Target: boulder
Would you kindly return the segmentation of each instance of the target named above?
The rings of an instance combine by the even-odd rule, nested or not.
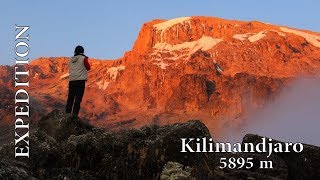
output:
[[[90,124],[76,117],[69,116],[64,113],[64,112],[56,110],[54,110],[46,116],[42,117],[39,122],[38,125],[41,130],[58,141],[67,139],[70,135],[79,135],[84,134],[92,130],[94,128]]]

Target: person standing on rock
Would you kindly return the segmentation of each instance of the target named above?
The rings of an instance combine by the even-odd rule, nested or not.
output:
[[[88,61],[88,57],[84,55],[84,48],[81,46],[77,46],[74,51],[74,56],[70,58],[69,63],[69,86],[68,97],[66,107],[65,109],[67,114],[75,117],[79,117],[78,116],[80,109],[80,105],[84,94],[85,88],[85,84],[88,78],[88,72],[91,68],[89,63]]]

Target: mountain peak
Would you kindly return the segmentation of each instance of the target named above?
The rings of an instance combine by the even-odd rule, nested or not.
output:
[[[307,32],[303,30],[298,30],[269,24],[256,21],[249,22],[230,20],[226,20],[218,18],[208,17],[202,17],[196,16],[194,17],[183,17],[167,20],[154,20],[144,24],[133,49],[138,49],[137,47],[147,46],[141,49],[144,50],[149,49],[157,43],[167,43],[172,45],[199,40],[204,36],[215,38],[228,40],[239,34],[247,35],[249,37],[255,35],[257,36],[250,39],[257,39],[249,41],[254,42],[266,36],[268,32],[274,32],[280,36],[284,37],[288,34],[293,34],[305,38],[308,42],[317,47],[319,47],[320,35],[319,33]],[[145,50],[140,53],[143,54]]]
[[[176,65],[182,61],[188,61],[193,54],[198,51],[204,51],[211,54],[212,60],[217,59],[230,62],[230,58],[234,59],[227,73],[231,75],[243,71],[243,68],[248,62],[244,62],[244,56],[251,54],[249,58],[256,59],[248,63],[260,64],[257,66],[268,63],[271,59],[283,61],[284,56],[293,56],[299,58],[298,53],[302,55],[318,52],[320,45],[320,34],[308,31],[295,29],[273,25],[256,21],[249,22],[230,20],[226,20],[218,18],[208,17],[182,17],[169,20],[154,20],[144,24],[134,45],[132,53],[136,61],[141,61],[141,56],[146,58],[154,64],[164,69],[172,64]],[[261,56],[256,53],[260,48],[270,53],[266,56]],[[235,63],[242,67],[241,69],[231,71]],[[271,75],[275,74],[264,68],[263,76],[267,74]],[[307,52],[306,46],[310,46],[312,52]],[[257,72],[248,72],[250,73],[259,74],[263,71]],[[241,56],[240,58],[236,60],[235,56]],[[286,76],[293,76],[290,72]],[[286,51],[287,55],[282,54]],[[251,68],[252,71],[257,68]]]

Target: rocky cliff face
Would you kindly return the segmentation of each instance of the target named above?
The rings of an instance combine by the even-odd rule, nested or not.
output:
[[[140,127],[146,124],[155,123],[161,125],[193,119],[199,119],[209,127],[220,134],[220,127],[227,125],[238,126],[244,122],[248,109],[256,109],[264,107],[267,103],[276,99],[283,87],[288,86],[292,79],[303,76],[319,77],[318,73],[320,69],[320,33],[283,27],[259,22],[251,22],[233,21],[208,17],[183,17],[170,20],[155,20],[144,24],[131,51],[125,53],[121,59],[110,61],[90,60],[93,67],[89,74],[85,96],[82,103],[81,115],[91,120],[92,124],[111,128],[130,127]],[[63,109],[67,93],[67,83],[66,76],[68,69],[67,64],[68,58],[40,58],[31,62],[30,69],[30,94],[34,99],[31,108],[41,109],[44,113],[56,108]],[[12,77],[13,67],[1,67],[0,76],[1,85],[12,91]],[[7,116],[11,114],[4,111],[1,116]]]

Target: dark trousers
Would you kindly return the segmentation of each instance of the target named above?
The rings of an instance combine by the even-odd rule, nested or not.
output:
[[[69,84],[69,89],[67,102],[66,107],[66,113],[71,113],[71,110],[73,115],[78,116],[78,114],[80,110],[80,105],[84,94],[85,88],[85,80],[79,80],[77,81],[70,81]]]

